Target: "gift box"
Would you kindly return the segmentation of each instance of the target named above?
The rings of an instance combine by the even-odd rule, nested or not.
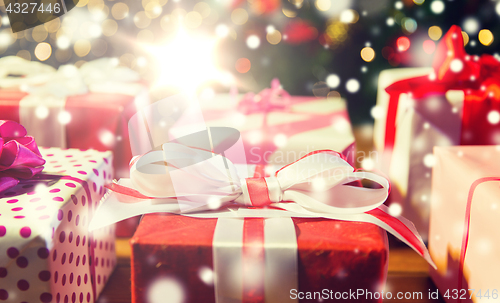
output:
[[[365,292],[379,292],[383,289],[387,272],[388,246],[386,233],[377,226],[365,223],[318,219],[290,218],[257,219],[202,219],[176,215],[151,214],[144,216],[131,242],[132,248],[132,302],[156,302],[162,295],[173,294],[184,302],[302,302],[317,301],[319,292],[326,300],[361,290]],[[378,299],[362,296],[357,299],[347,298],[346,302],[381,302],[380,296],[375,295]],[[271,229],[288,225],[291,232],[277,235]],[[256,257],[251,251],[262,249],[262,241],[266,249]],[[265,264],[260,272],[259,260]],[[225,236],[224,231],[236,231]]]
[[[383,204],[387,198],[390,186],[388,180],[374,173],[356,170],[343,154],[330,150],[312,151],[299,159],[282,167],[233,163],[233,159],[241,160],[241,142],[238,133],[222,127],[209,132],[192,121],[199,122],[200,110],[186,110],[188,119],[181,115],[179,128],[169,128],[182,136],[176,139],[186,144],[171,141],[161,144],[162,140],[154,130],[167,126],[168,114],[182,112],[178,107],[161,105],[147,112],[160,114],[149,119],[139,119],[134,133],[145,139],[138,142],[137,155],[131,162],[130,179],[123,178],[109,186],[111,193],[98,210],[89,228],[95,228],[140,214],[145,214],[132,240],[132,294],[134,302],[160,302],[163,297],[172,294],[180,301],[189,302],[207,301],[226,302],[278,302],[303,300],[334,299],[380,301],[387,268],[387,240],[382,228],[392,233],[411,247],[432,264],[424,245],[411,223],[404,219],[391,216]],[[209,149],[196,142],[211,139],[215,141]],[[370,187],[362,187],[362,179],[372,182]],[[186,99],[176,97],[173,102]],[[184,133],[177,131],[184,127]]]
[[[150,102],[147,88],[136,73],[126,68],[117,65],[117,60],[105,58],[86,63],[78,69],[71,65],[62,66],[57,70],[45,64],[27,61],[18,57],[5,57],[0,60],[0,68],[4,70],[0,74],[0,119],[17,121],[24,125],[30,134],[37,138],[39,146],[86,149],[94,149],[102,151],[110,150],[114,152],[113,168],[117,177],[128,177],[128,165],[132,156],[130,146],[128,131],[128,120],[141,108]],[[137,226],[139,218],[131,218],[130,220],[119,222],[116,227],[117,237],[131,237]]]
[[[41,148],[40,152],[46,162],[43,172],[28,180],[21,180],[18,185],[4,191],[0,195],[0,300],[7,302],[95,302],[111,274],[116,262],[114,242],[115,237],[113,225],[89,232],[88,225],[105,192],[104,185],[110,182],[113,177],[112,160],[112,153],[88,150],[49,148]]]
[[[289,96],[280,86],[276,78],[272,84],[270,89],[266,89],[257,95],[251,93],[243,96],[234,94],[216,95],[213,99],[202,101],[201,106],[206,125],[210,127],[231,127],[240,131],[245,149],[247,164],[263,164],[284,165],[295,161],[311,151],[328,149],[345,152],[351,160],[354,159],[354,139],[345,101],[339,98],[322,98],[298,96]]]
[[[414,222],[423,238],[427,238],[428,229],[431,177],[434,160],[431,149],[436,146],[499,144],[500,125],[497,118],[500,107],[499,81],[500,63],[491,55],[471,56],[466,54],[463,47],[463,40],[460,28],[454,25],[441,40],[436,51],[433,68],[403,69],[385,71],[380,74],[377,101],[374,137],[377,150],[381,152],[380,168],[387,173],[393,184],[390,201],[402,204],[403,215]]]
[[[500,165],[498,161],[500,150],[497,146],[456,146],[454,147],[435,147],[434,152],[436,163],[433,168],[429,242],[429,250],[432,257],[437,266],[437,270],[431,269],[430,274],[446,302],[497,302],[500,290],[500,278],[498,274],[500,267],[500,244],[496,230],[500,216],[498,210],[500,191]]]
[[[140,82],[140,78],[131,70],[118,66],[116,60],[105,58],[89,62],[78,69],[71,65],[62,66],[58,70],[40,63],[27,61],[18,57],[5,57],[0,60],[0,69],[4,69],[0,76],[0,119],[16,121],[24,125],[30,134],[37,138],[38,146],[86,149],[94,149],[102,151],[110,150],[114,151],[114,168],[116,177],[128,177],[128,163],[132,156],[130,147],[127,124],[131,116],[136,113],[137,109],[150,103],[146,86]]]

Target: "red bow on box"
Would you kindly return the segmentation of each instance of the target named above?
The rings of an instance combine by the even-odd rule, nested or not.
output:
[[[19,184],[19,179],[28,179],[41,172],[45,163],[39,151],[34,138],[27,135],[26,129],[18,123],[10,120],[0,120],[0,192],[4,191]]]
[[[403,93],[411,93],[413,98],[417,101],[421,98],[437,94],[444,94],[449,90],[463,90],[465,95],[462,118],[461,144],[474,144],[478,145],[494,143],[492,137],[494,135],[491,121],[486,118],[489,112],[493,110],[500,110],[500,63],[495,57],[485,54],[479,57],[469,55],[464,51],[463,39],[460,27],[453,25],[439,43],[433,63],[434,72],[429,75],[402,80],[394,83],[385,89],[390,95],[389,105],[386,119],[385,148],[393,148],[396,130],[396,115],[398,110],[399,96]]]

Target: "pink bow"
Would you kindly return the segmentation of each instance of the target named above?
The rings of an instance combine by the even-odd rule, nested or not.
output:
[[[290,94],[281,87],[279,79],[274,78],[271,83],[271,88],[266,88],[256,95],[252,92],[245,94],[245,95],[238,105],[238,109],[241,113],[245,114],[262,113],[262,112],[267,113],[268,111],[280,109],[285,109],[288,107],[290,100]]]
[[[45,162],[40,153],[33,137],[27,135],[26,129],[18,123],[10,120],[0,120],[0,192],[4,191],[19,184],[19,179],[28,179],[32,177],[43,170],[43,165]]]

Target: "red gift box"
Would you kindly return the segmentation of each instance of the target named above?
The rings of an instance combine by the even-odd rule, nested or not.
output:
[[[134,104],[136,96],[106,93],[89,93],[89,94],[70,96],[66,99],[66,104],[65,109],[71,116],[71,120],[66,126],[66,144],[68,148],[89,149],[95,149],[100,151],[113,150],[115,156],[114,165],[114,169],[118,177],[128,176],[129,169],[128,162],[132,158],[128,133],[128,120],[136,111]],[[27,93],[15,90],[2,90],[0,100],[0,119],[20,122],[19,106],[21,99],[28,95]],[[104,132],[108,132],[115,135],[114,141],[108,142],[99,136]]]
[[[292,218],[297,237],[298,271],[298,292],[322,292],[325,288],[334,295],[360,289],[373,292],[380,291],[384,285],[387,271],[388,253],[387,237],[385,231],[374,225],[365,223],[318,219]],[[132,248],[132,303],[150,302],[155,294],[154,285],[160,279],[168,279],[178,286],[179,295],[183,297],[185,302],[215,302],[215,289],[213,284],[207,282],[203,275],[203,269],[214,269],[212,243],[218,219],[202,219],[176,215],[150,214],[144,216],[131,242]],[[257,221],[245,231],[244,237],[258,227],[258,219],[253,218],[244,221]],[[379,300],[362,297],[365,302],[382,302]],[[289,289],[285,296],[292,295]],[[349,302],[359,301],[357,300],[345,300]],[[310,300],[300,300],[305,302]]]

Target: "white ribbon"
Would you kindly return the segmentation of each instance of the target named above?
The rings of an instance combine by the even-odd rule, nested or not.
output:
[[[350,214],[366,212],[379,206],[387,199],[389,183],[386,179],[370,172],[354,172],[354,168],[335,153],[327,151],[309,155],[279,170],[275,177],[266,178],[267,187],[272,202],[271,206],[293,210],[303,209],[320,213]],[[131,167],[131,181],[134,189],[147,196],[161,198],[177,198],[181,213],[205,206],[208,199],[220,201],[221,205],[232,201],[247,206],[252,205],[248,194],[247,181],[239,176],[235,166],[230,160],[203,150],[193,149],[177,143],[165,143],[162,151],[153,151],[139,158]],[[354,181],[363,179],[371,180],[381,185],[381,188],[365,188],[345,185]],[[292,201],[296,203],[283,203],[283,201]]]

